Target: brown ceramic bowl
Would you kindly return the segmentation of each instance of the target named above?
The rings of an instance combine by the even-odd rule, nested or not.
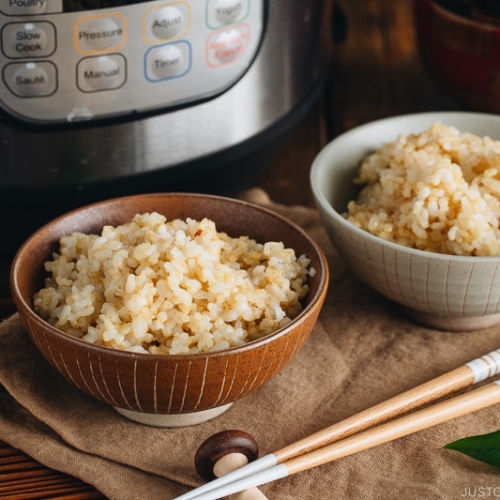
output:
[[[114,199],[87,206],[62,216],[41,228],[24,243],[14,259],[11,271],[11,290],[21,318],[33,341],[42,354],[59,373],[84,392],[112,406],[129,418],[147,424],[161,426],[181,426],[199,423],[221,414],[230,404],[262,386],[287,365],[308,337],[316,321],[326,294],[329,273],[327,263],[322,250],[305,232],[285,218],[271,211],[243,201],[216,196],[181,193],[140,195]],[[131,353],[94,345],[73,337],[55,328],[40,318],[32,308],[32,296],[44,285],[44,264],[56,249],[61,236],[76,231],[87,233],[96,233],[105,225],[118,225],[129,221],[135,214],[152,211],[162,212],[168,219],[189,217],[198,220],[204,217],[214,220],[219,231],[223,231],[234,237],[247,235],[259,241],[283,241],[285,246],[294,248],[297,255],[306,254],[317,271],[315,277],[309,277],[310,290],[304,301],[304,309],[290,324],[263,338],[241,346],[214,352],[181,355],[156,355]]]
[[[414,0],[416,32],[421,58],[428,71],[446,93],[468,109],[493,113],[500,113],[500,54],[499,50],[500,30],[500,19],[486,19],[477,15],[473,5],[479,2],[464,2],[456,0]],[[462,4],[471,4],[470,12],[461,12],[456,8]]]

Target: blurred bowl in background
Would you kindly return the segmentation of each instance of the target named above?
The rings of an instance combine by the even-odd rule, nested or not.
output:
[[[14,301],[24,325],[36,346],[52,366],[71,383],[86,393],[112,406],[128,418],[149,425],[173,427],[197,424],[220,415],[234,402],[265,384],[290,362],[308,337],[317,319],[327,291],[329,271],[322,249],[304,231],[287,219],[265,208],[235,199],[208,195],[182,193],[138,195],[101,202],[78,209],[52,221],[33,234],[18,251],[11,268],[11,288]],[[164,214],[168,220],[192,218],[196,220],[208,218],[214,221],[218,230],[235,237],[246,235],[260,242],[279,241],[295,250],[297,257],[305,253],[317,273],[308,277],[309,292],[303,301],[303,311],[286,326],[260,339],[229,349],[194,354],[158,355],[127,352],[92,344],[74,337],[52,326],[33,311],[33,295],[44,285],[44,262],[50,260],[62,236],[73,232],[98,233],[104,225],[116,226],[130,221],[135,214],[154,212]]]
[[[344,218],[348,202],[357,198],[359,188],[353,182],[362,159],[386,143],[395,141],[400,134],[421,133],[437,121],[480,136],[488,135],[495,139],[500,139],[500,116],[466,112],[444,112],[407,115],[384,119],[363,125],[344,133],[325,146],[314,161],[311,171],[311,184],[314,197],[323,223],[334,245],[360,279],[386,297],[401,305],[405,312],[413,319],[425,325],[443,330],[462,331],[483,328],[500,322],[500,256],[489,257],[449,255],[414,249],[387,241],[357,227]]]
[[[442,89],[462,105],[471,110],[495,113],[500,113],[500,25],[493,22],[491,17],[479,16],[487,10],[480,11],[472,3],[461,0],[414,0],[416,34],[420,54],[425,67]]]

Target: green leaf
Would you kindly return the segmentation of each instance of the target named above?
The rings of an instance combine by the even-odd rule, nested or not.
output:
[[[475,459],[500,468],[500,431],[496,431],[491,433],[463,438],[445,445],[444,448],[451,449],[462,453]]]

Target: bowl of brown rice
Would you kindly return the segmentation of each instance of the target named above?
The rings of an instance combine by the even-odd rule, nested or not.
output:
[[[313,193],[323,223],[334,245],[361,280],[386,297],[397,303],[412,319],[432,328],[454,331],[474,330],[488,327],[500,321],[500,115],[466,112],[430,112],[386,118],[357,127],[337,137],[324,148],[314,160],[310,176]]]
[[[22,321],[35,345],[53,367],[79,389],[113,407],[125,417],[144,424],[171,427],[197,424],[220,415],[236,401],[265,384],[290,362],[312,331],[326,294],[329,271],[322,249],[303,230],[287,219],[266,208],[243,201],[219,196],[185,193],[159,193],[118,198],[89,205],[57,218],[37,231],[22,245],[14,259],[11,271],[11,291]]]

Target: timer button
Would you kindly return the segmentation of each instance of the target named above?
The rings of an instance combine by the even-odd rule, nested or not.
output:
[[[153,81],[163,80],[174,77],[179,77],[184,75],[189,71],[191,63],[191,48],[189,42],[183,42],[172,43],[157,47],[151,48],[146,54],[146,76],[148,80]]]
[[[77,66],[77,84],[79,89],[83,92],[92,92],[116,89],[124,85],[126,78],[126,60],[121,54],[112,54],[86,58],[80,61]]]
[[[121,48],[125,43],[125,20],[121,14],[115,14],[97,17],[85,17],[80,19],[75,26],[75,42],[77,49],[81,53],[104,52]]]
[[[19,23],[9,23],[4,26],[1,33],[2,46],[2,50],[5,55],[10,58],[22,58],[45,57],[50,56],[56,50],[56,33],[54,25],[48,22],[42,21],[37,22]]]
[[[41,62],[11,63],[4,67],[4,80],[11,92],[20,97],[43,97],[51,95],[57,90],[57,68],[53,63],[46,61]]]

